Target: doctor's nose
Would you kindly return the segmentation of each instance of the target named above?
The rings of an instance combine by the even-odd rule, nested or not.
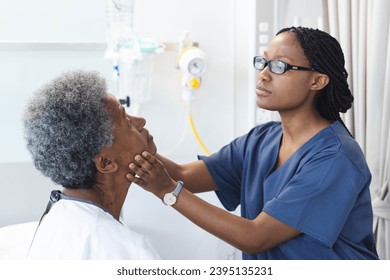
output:
[[[271,77],[270,72],[268,67],[266,67],[262,70],[259,70],[257,77],[257,82],[262,81],[267,81],[271,79]]]

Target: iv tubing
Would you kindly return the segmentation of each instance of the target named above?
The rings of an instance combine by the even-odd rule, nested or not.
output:
[[[170,155],[172,154],[181,146],[185,139],[187,133],[188,127],[188,125],[185,125],[183,132],[179,140],[175,146],[174,148],[164,154]]]
[[[195,127],[191,112],[189,110],[189,122],[193,133],[195,137],[202,149],[206,154],[208,156],[211,154],[204,144],[199,135]]]

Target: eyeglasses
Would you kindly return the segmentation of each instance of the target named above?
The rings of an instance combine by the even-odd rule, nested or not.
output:
[[[267,60],[260,56],[255,56],[253,60],[253,64],[254,68],[258,70],[262,70],[268,65],[271,72],[275,74],[284,74],[286,71],[291,70],[316,71],[314,68],[310,68],[298,66],[291,65],[285,62],[277,60],[271,60],[267,61]]]

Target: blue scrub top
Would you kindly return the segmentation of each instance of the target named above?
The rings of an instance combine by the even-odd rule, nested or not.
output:
[[[282,134],[281,122],[270,122],[254,128],[247,134],[236,139],[209,157],[199,157],[205,163],[219,190],[215,192],[227,210],[232,211],[240,204],[242,217],[254,219],[263,211],[282,222],[299,230],[302,234],[267,251],[254,255],[243,254],[243,259],[377,259],[372,229],[373,225],[373,217],[369,187],[371,175],[364,156],[359,146],[340,123],[336,122],[322,130],[304,144],[279,168],[275,170]]]

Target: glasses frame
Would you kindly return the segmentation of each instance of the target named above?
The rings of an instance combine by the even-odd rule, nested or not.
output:
[[[269,67],[270,72],[271,72],[278,75],[282,75],[283,74],[289,70],[311,71],[316,71],[316,69],[312,68],[305,67],[301,66],[291,65],[283,61],[279,60],[267,60],[261,56],[255,56],[253,59],[253,65],[256,70],[260,70],[261,71],[265,69],[268,65]],[[284,67],[283,72],[279,73],[273,71],[273,62],[275,62],[282,63],[282,64]],[[260,57],[260,60],[264,60],[264,67],[261,69],[257,68],[256,66],[256,62],[258,62],[258,60]]]

